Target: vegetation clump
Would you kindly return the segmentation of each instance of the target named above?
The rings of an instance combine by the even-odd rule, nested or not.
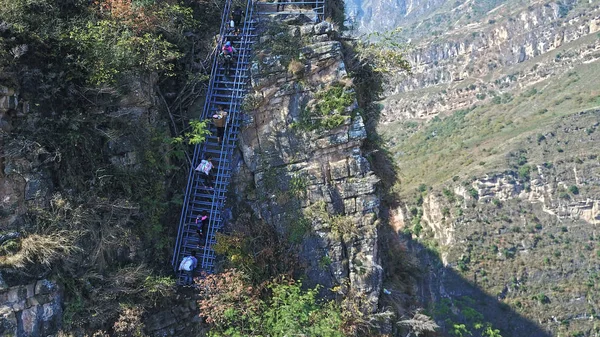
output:
[[[303,131],[324,130],[330,130],[340,126],[350,117],[346,114],[348,109],[355,103],[356,96],[353,90],[349,90],[341,83],[336,83],[326,90],[318,92],[315,96],[315,102],[313,106],[307,107],[302,110],[299,120],[293,123],[292,127]]]
[[[215,275],[210,275],[198,280],[202,297],[199,303],[201,313],[212,326],[209,336],[246,336],[251,335],[274,336],[282,336],[300,334],[313,336],[342,337],[344,321],[341,307],[332,301],[321,301],[317,299],[318,288],[303,290],[301,282],[283,278],[275,279],[259,287],[252,286],[247,277],[243,272],[234,269]],[[260,296],[261,292],[270,296]]]
[[[38,199],[41,205],[29,206],[20,238],[6,242],[0,248],[0,263],[6,271],[3,276],[8,283],[27,281],[31,278],[56,277],[65,288],[64,327],[67,331],[106,329],[117,335],[138,335],[138,319],[144,311],[174,300],[174,279],[163,275],[173,244],[173,225],[180,210],[181,196],[173,186],[182,186],[186,168],[185,151],[187,146],[202,141],[206,135],[206,122],[188,122],[190,116],[184,112],[202,91],[201,82],[208,78],[201,74],[189,75],[188,70],[199,53],[208,53],[210,47],[203,44],[200,28],[206,27],[206,35],[214,33],[213,12],[221,10],[215,5],[198,15],[205,4],[190,1],[86,0],[0,0],[0,85],[13,87],[22,100],[30,103],[25,118],[13,118],[11,133],[3,134],[4,146],[17,148],[6,161],[29,158],[34,151],[42,154],[41,164],[34,169],[50,176],[52,192]]]

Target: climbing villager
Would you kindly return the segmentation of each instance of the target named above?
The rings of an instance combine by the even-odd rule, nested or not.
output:
[[[214,189],[213,178],[211,172],[212,168],[214,167],[211,160],[212,160],[212,156],[209,156],[205,159],[201,160],[200,164],[196,167],[195,171],[198,171],[203,179],[205,183],[205,187],[207,184],[209,189]]]
[[[222,105],[218,105],[218,110],[212,117],[213,122],[216,127],[217,131],[217,135],[218,145],[222,144],[222,140],[224,136],[225,128],[227,122],[227,118],[228,112],[224,110]]]
[[[287,0],[276,0],[276,2],[277,6],[276,11],[279,12],[279,9],[281,5],[281,10],[284,11],[285,9],[284,10],[285,6],[285,3],[289,1]]]
[[[193,274],[198,262],[196,256],[196,251],[192,251],[190,255],[185,257],[184,258],[181,262],[179,266],[179,271],[183,272],[184,278],[184,284],[187,285],[191,285],[193,282]]]
[[[225,69],[226,75],[229,75],[234,62],[233,63],[234,54],[237,52],[230,41],[226,41],[222,48],[220,55],[221,56],[223,60],[223,64]]]
[[[198,248],[203,247],[204,242],[205,243],[208,232],[209,218],[208,213],[205,209],[196,219],[196,223],[197,225],[199,220],[200,221],[200,225],[198,227],[196,231],[199,237],[199,241]]]
[[[231,17],[234,23],[234,27],[239,29],[241,22],[242,18],[244,15],[243,10],[238,6],[236,6],[233,10],[231,14]]]

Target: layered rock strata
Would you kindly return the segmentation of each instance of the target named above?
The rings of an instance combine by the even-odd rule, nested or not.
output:
[[[595,35],[600,29],[600,7],[575,10],[566,17],[561,11],[561,7],[555,3],[533,5],[510,17],[499,19],[492,24],[484,23],[472,24],[458,32],[452,32],[436,38],[425,39],[414,46],[406,56],[414,73],[410,76],[394,76],[389,78],[381,121],[388,122],[409,118],[428,119],[440,114],[487,102],[493,98],[492,92],[502,93],[525,87],[564,73],[576,65],[594,62],[600,58],[600,43]]]
[[[255,102],[253,111],[254,122],[245,129],[241,136],[241,145],[245,166],[254,178],[255,191],[245,192],[244,198],[249,200],[260,217],[277,227],[281,235],[291,237],[300,232],[299,244],[301,248],[299,255],[309,283],[323,285],[326,290],[341,285],[345,292],[361,299],[366,311],[376,310],[382,279],[382,275],[377,248],[377,217],[379,201],[375,190],[379,180],[372,171],[360,148],[367,134],[360,114],[355,113],[356,102],[346,107],[340,125],[329,129],[323,127],[310,131],[302,129],[303,116],[311,106],[320,102],[317,96],[335,86],[343,86],[346,92],[353,92],[352,82],[346,71],[340,42],[332,39],[334,32],[329,22],[287,25],[288,34],[301,38],[304,44],[298,56],[302,65],[302,70],[292,75],[281,56],[260,52],[262,56],[253,62],[252,75],[254,94],[249,98]],[[300,17],[285,20],[289,22],[307,22]]]

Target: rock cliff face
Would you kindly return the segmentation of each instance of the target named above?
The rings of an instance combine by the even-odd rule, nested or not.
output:
[[[375,31],[381,31],[393,29],[403,25],[407,22],[411,22],[418,18],[425,16],[439,8],[444,2],[440,0],[427,0],[423,1],[417,0],[388,0],[374,1],[350,0],[345,2],[345,6],[348,19],[347,24],[354,28],[359,33],[369,33]]]
[[[19,93],[13,88],[0,86],[0,193],[1,197],[0,202],[0,222],[3,229],[17,222],[25,212],[27,203],[43,203],[45,198],[47,199],[52,190],[52,183],[49,178],[48,172],[40,168],[44,157],[47,153],[40,144],[24,141],[10,141],[8,135],[12,128],[14,119],[23,117],[28,110],[27,103],[19,102]],[[26,153],[28,157],[24,158],[20,153]]]
[[[32,216],[36,211],[52,209],[56,190],[66,191],[72,198],[74,185],[60,186],[64,173],[59,168],[61,163],[73,158],[62,158],[63,154],[51,151],[52,144],[33,141],[29,134],[21,130],[40,125],[48,111],[38,108],[30,110],[27,101],[22,100],[18,90],[0,85],[0,233],[2,237],[2,259],[13,254],[12,250],[19,246],[17,238],[24,238],[38,230]],[[88,120],[101,116],[91,128],[97,132],[89,142],[99,146],[97,156],[103,158],[110,169],[135,171],[140,168],[140,160],[145,154],[140,151],[138,136],[130,131],[137,127],[158,126],[154,92],[156,81],[155,76],[131,78],[124,95],[112,92],[106,101],[99,100],[89,113]],[[2,316],[0,326],[0,336],[30,337],[55,335],[62,325],[64,302],[60,284],[53,281],[41,280],[28,284],[22,284],[48,274],[35,266],[36,253],[32,253],[24,266],[3,265],[0,276],[0,312]],[[190,325],[177,319],[170,325],[157,318],[149,318],[147,328],[152,335],[165,335],[165,331],[179,332]],[[162,316],[175,315],[184,319],[194,314],[184,305],[183,313],[177,309],[170,311]],[[123,260],[132,258],[138,248],[130,245],[132,255],[124,254],[118,257]],[[79,129],[74,127],[59,135],[66,137],[68,132]],[[77,179],[82,177],[65,177]]]
[[[287,26],[288,34],[302,39],[304,45],[300,50],[301,69],[293,74],[278,55],[262,55],[253,64],[252,80],[254,85],[254,122],[242,132],[241,145],[245,167],[254,181],[250,193],[242,191],[242,200],[247,199],[260,217],[277,227],[282,236],[292,237],[302,247],[299,256],[307,275],[306,282],[313,284],[322,284],[326,290],[340,284],[346,293],[360,298],[367,311],[373,311],[377,307],[382,275],[377,248],[377,219],[379,200],[375,192],[379,179],[374,175],[360,149],[367,134],[361,116],[354,113],[356,102],[344,108],[343,119],[337,127],[312,131],[302,130],[303,115],[316,101],[316,96],[332,87],[343,87],[347,93],[352,93],[352,84],[345,69],[340,43],[330,38],[336,34],[328,22],[301,25],[296,22],[305,22],[304,17],[283,19],[289,23],[295,22]]]
[[[414,72],[411,76],[390,78],[387,89],[382,121],[387,122],[408,118],[428,119],[438,114],[488,102],[497,94],[527,87],[568,71],[577,65],[595,62],[600,56],[600,43],[595,35],[600,29],[600,10],[598,6],[576,7],[570,12],[560,3],[547,3],[523,7],[517,12],[502,13],[503,8],[491,14],[488,22],[474,23],[433,38],[425,38],[417,42],[407,55]]]
[[[419,255],[426,272],[418,287],[419,296],[444,331],[451,331],[456,324],[464,324],[473,336],[487,335],[475,324],[487,321],[504,336],[597,335],[591,316],[598,312],[598,237],[596,227],[599,220],[597,131],[599,111],[598,75],[600,6],[596,2],[576,1],[537,2],[505,1],[454,1],[430,5],[429,10],[404,14],[394,22],[404,29],[403,35],[410,43],[406,55],[414,74],[403,76],[389,76],[382,103],[379,129],[396,161],[402,206],[392,216],[394,228],[403,227],[412,239],[405,244]],[[416,1],[413,7],[422,9],[425,3]],[[367,5],[376,8],[379,2],[374,0]]]
[[[60,287],[54,282],[47,280],[41,280],[34,283],[7,288],[0,290],[0,335],[5,336],[44,337],[57,333],[62,324],[62,293]]]
[[[188,294],[191,298],[187,300],[183,299],[170,308],[147,316],[143,321],[145,325],[144,329],[147,335],[153,337],[182,336],[200,335],[202,328],[201,321],[196,303],[197,299],[192,294]],[[206,333],[206,330],[201,332]]]

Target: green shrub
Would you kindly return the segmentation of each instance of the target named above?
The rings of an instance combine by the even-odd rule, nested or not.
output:
[[[173,44],[167,41],[163,37],[149,33],[139,36],[128,27],[112,20],[101,20],[97,22],[90,21],[81,26],[73,27],[70,33],[70,37],[74,42],[80,54],[76,62],[79,67],[89,72],[89,83],[95,85],[114,84],[120,74],[158,71],[163,72],[173,71],[173,61],[181,56]]]
[[[336,83],[326,90],[318,93],[315,95],[316,103],[314,107],[302,109],[299,121],[292,124],[293,128],[306,131],[317,130],[330,130],[342,125],[349,117],[346,113],[347,108],[353,105],[356,99],[356,96],[353,90],[346,89],[344,85],[340,83]]]
[[[450,214],[450,209],[447,207],[443,207],[441,211],[441,212],[444,217],[448,217]]]
[[[456,201],[456,198],[453,191],[450,190],[445,188],[443,191],[444,196],[447,198],[448,202],[453,203]]]
[[[292,223],[288,231],[288,240],[292,243],[297,244],[301,242],[306,234],[310,229],[311,224],[309,220],[305,218],[301,218],[296,221]]]
[[[480,198],[479,197],[478,191],[474,188],[471,187],[468,191],[469,195],[473,198],[476,199]]]
[[[330,257],[328,255],[324,255],[319,261],[319,266],[321,269],[325,269],[326,268],[330,265],[331,265],[332,261]]]
[[[541,304],[546,304],[550,302],[549,298],[543,293],[539,293],[533,297],[533,299],[538,301]]]
[[[505,258],[507,259],[511,259],[515,257],[516,253],[516,249],[514,248],[509,248],[511,249],[505,248],[504,248],[502,252]]]
[[[538,91],[537,90],[536,88],[532,88],[523,93],[522,94],[523,97],[530,97],[536,95]]]
[[[414,234],[418,237],[419,237],[421,232],[423,228],[420,222],[421,221],[419,221],[415,223],[412,230]]]
[[[423,203],[424,199],[422,194],[417,194],[416,198],[415,196],[415,201],[417,205],[417,206],[421,206]]]
[[[525,181],[528,181],[530,178],[531,171],[531,167],[528,165],[524,165],[520,167],[519,166],[518,173],[519,177]]]
[[[579,190],[577,186],[576,185],[572,185],[568,187],[569,192],[570,192],[575,195],[578,195],[579,194]]]
[[[545,140],[546,139],[544,135],[542,134],[538,134],[537,136],[537,140],[538,144]]]

